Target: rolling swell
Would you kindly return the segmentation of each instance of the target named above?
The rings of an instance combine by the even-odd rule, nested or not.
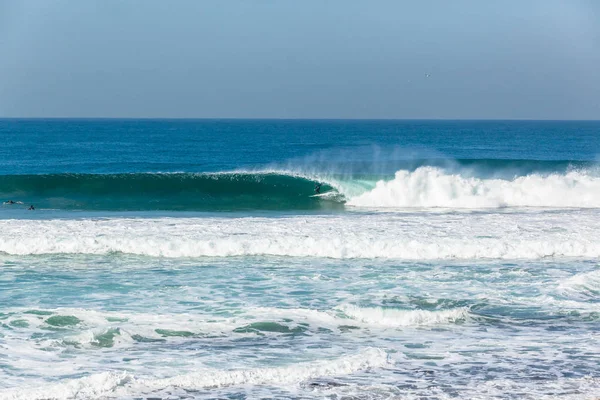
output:
[[[24,202],[24,205],[34,204],[39,208],[74,210],[142,211],[161,210],[186,211],[186,210],[209,211],[312,209],[335,206],[335,202],[324,202],[310,196],[314,194],[315,181],[302,177],[276,173],[150,173],[11,175],[0,176],[0,199]],[[321,187],[323,192],[332,190],[331,186],[325,184]]]

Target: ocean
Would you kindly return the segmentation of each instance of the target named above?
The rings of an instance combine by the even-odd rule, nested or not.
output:
[[[0,305],[0,399],[244,399],[596,399],[600,394],[600,122],[528,121],[180,120],[0,120]]]

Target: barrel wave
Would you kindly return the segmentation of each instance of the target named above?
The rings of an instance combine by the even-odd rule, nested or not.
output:
[[[150,172],[107,174],[0,175],[0,199],[15,201],[19,204],[3,204],[5,209],[24,208],[33,203],[38,208],[65,210],[132,211],[230,211],[275,210],[285,211],[330,209],[351,210],[426,209],[430,208],[469,209],[519,207],[600,208],[600,175],[595,164],[570,161],[482,160],[417,160],[412,166],[407,162],[387,164],[373,162],[298,164],[277,165],[255,170],[202,173],[160,173]],[[320,195],[315,196],[316,184],[320,185]]]
[[[295,175],[266,172],[251,173],[237,172],[227,173],[147,173],[16,175],[0,176],[0,195],[3,199],[21,202],[25,205],[34,204],[39,208],[74,210],[142,211],[151,210],[195,211],[213,211],[311,209],[323,207],[323,201],[313,197],[316,181]],[[322,192],[331,191],[331,186],[324,184],[321,188]]]

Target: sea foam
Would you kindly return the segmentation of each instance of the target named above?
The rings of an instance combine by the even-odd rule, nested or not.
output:
[[[106,372],[47,386],[25,389],[10,389],[0,391],[0,399],[5,400],[68,399],[81,399],[105,396],[115,397],[156,392],[170,387],[188,390],[195,390],[228,386],[255,385],[275,385],[280,386],[293,385],[311,379],[322,377],[328,377],[352,374],[359,371],[383,367],[388,364],[388,356],[383,350],[375,348],[368,348],[358,353],[345,356],[330,360],[321,360],[277,367],[226,370],[206,369],[191,373],[168,378],[158,379],[138,377],[126,372]]]
[[[438,167],[420,167],[414,171],[402,170],[396,172],[394,179],[388,181],[382,180],[377,183],[375,188],[350,198],[346,204],[359,207],[388,208],[429,208],[433,207],[452,208],[488,208],[511,207],[566,207],[595,208],[600,207],[600,177],[581,171],[572,171],[565,174],[553,174],[547,175],[533,174],[506,179],[481,178],[449,173]]]
[[[217,257],[266,255],[271,256],[347,258],[376,258],[422,260],[445,259],[537,259],[551,257],[569,257],[592,258],[600,256],[600,242],[594,239],[600,229],[600,212],[596,210],[555,212],[483,213],[376,213],[372,214],[352,213],[319,216],[220,218],[129,218],[33,220],[0,220],[0,252],[17,255],[54,254],[98,254],[121,253],[158,257]]]
[[[455,309],[431,311],[427,310],[399,310],[390,308],[376,307],[363,308],[353,305],[344,305],[337,308],[349,317],[365,323],[382,326],[395,327],[400,327],[426,325],[431,325],[455,322],[466,319],[469,313],[467,308],[459,308]]]
[[[593,270],[595,271],[577,274],[561,282],[558,288],[558,292],[567,297],[577,300],[582,300],[597,299],[600,295],[600,270]]]

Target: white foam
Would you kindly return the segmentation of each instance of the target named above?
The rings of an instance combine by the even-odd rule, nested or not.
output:
[[[136,377],[131,374],[122,372],[107,372],[78,379],[70,380],[56,384],[26,389],[11,389],[0,391],[0,399],[5,400],[66,399],[81,398],[94,398],[102,396],[122,396],[153,392],[172,387],[191,390],[229,386],[254,385],[291,385],[314,378],[346,375],[361,371],[385,366],[388,362],[388,355],[382,350],[371,347],[356,354],[345,356],[331,360],[324,360],[270,368],[260,368],[229,370],[206,369],[192,373],[163,379],[157,379]]]
[[[207,370],[171,378],[156,380],[138,380],[137,384],[141,388],[150,388],[157,390],[169,387],[176,387],[191,390],[212,387],[273,384],[278,385],[289,385],[320,377],[328,377],[352,374],[358,371],[382,367],[388,363],[388,356],[382,349],[370,348],[357,354],[346,356],[331,360],[321,360],[310,363],[302,363],[290,366],[223,371],[217,370]]]
[[[585,301],[591,298],[596,298],[600,297],[600,269],[589,272],[577,274],[567,279],[560,284],[558,288],[559,293],[571,298],[578,299]]]
[[[544,176],[538,174],[516,177],[512,180],[500,179],[484,179],[446,173],[443,169],[432,167],[421,167],[412,172],[403,170],[396,172],[394,179],[389,181],[379,181],[374,189],[349,199],[347,204],[362,207],[427,208],[432,207],[455,208],[539,207],[584,207],[596,208],[600,207],[600,178],[580,171],[572,171],[565,174],[555,174]]]
[[[469,386],[479,394],[477,398],[486,399],[495,399],[505,397],[507,393],[520,393],[519,398],[527,399],[554,400],[597,400],[600,393],[600,379],[592,376],[588,376],[581,378],[564,378],[560,376],[554,379],[540,380],[531,386],[524,384],[521,380],[501,379],[495,379],[475,383],[470,383]]]
[[[17,255],[48,254],[106,254],[114,252],[157,257],[219,257],[260,255],[304,257],[357,258],[379,258],[421,260],[442,259],[537,259],[547,257],[574,257],[591,258],[600,257],[600,241],[594,240],[600,228],[600,210],[572,210],[557,212],[436,214],[430,213],[357,214],[353,213],[319,216],[300,216],[281,218],[123,218],[60,220],[0,220],[0,252]]]
[[[74,399],[96,398],[109,393],[119,386],[124,385],[132,379],[132,375],[122,372],[104,372],[106,373],[95,374],[78,379],[69,380],[55,384],[38,386],[25,389],[14,389],[0,390],[0,400],[11,400]]]
[[[363,308],[353,305],[344,305],[337,308],[349,317],[365,323],[382,326],[395,327],[399,327],[442,324],[455,322],[466,319],[469,313],[467,308],[459,308],[447,310],[438,310],[434,311],[422,310],[401,310],[381,307]]]

